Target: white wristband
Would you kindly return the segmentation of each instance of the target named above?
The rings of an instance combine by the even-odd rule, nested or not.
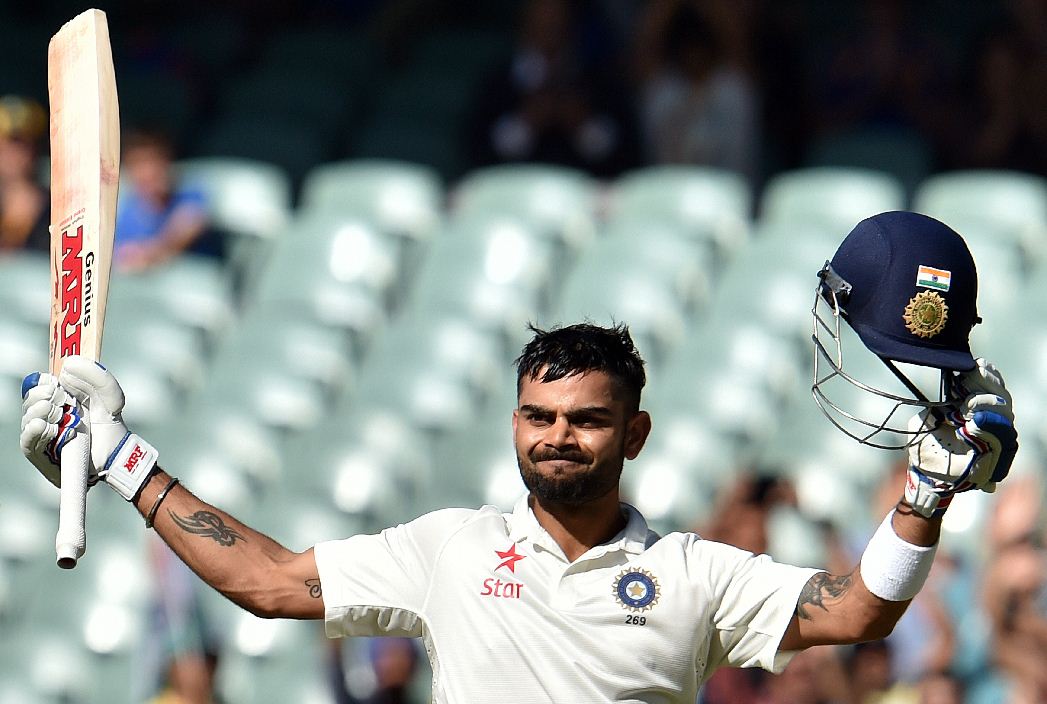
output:
[[[128,433],[107,462],[104,479],[119,494],[127,501],[133,501],[155,468],[158,458],[158,451],[136,434]]]
[[[889,601],[906,601],[913,598],[920,590],[928,577],[938,546],[917,546],[902,540],[895,532],[892,525],[894,513],[892,509],[870,540],[861,558],[860,573],[865,586],[872,594]]]

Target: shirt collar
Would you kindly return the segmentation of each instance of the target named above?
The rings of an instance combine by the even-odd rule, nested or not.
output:
[[[619,504],[626,518],[626,525],[617,535],[607,542],[594,548],[602,553],[619,550],[634,554],[642,553],[657,537],[649,528],[645,519],[636,508],[623,502]],[[549,550],[562,555],[562,551],[545,529],[539,524],[528,502],[529,495],[525,494],[515,504],[510,519],[510,529],[509,536],[512,541],[518,543],[526,539]]]

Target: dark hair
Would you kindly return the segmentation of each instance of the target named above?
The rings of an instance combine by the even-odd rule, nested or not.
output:
[[[534,334],[533,339],[525,345],[520,356],[514,361],[517,371],[517,388],[518,394],[525,378],[532,380],[540,379],[543,384],[590,371],[606,372],[622,389],[632,410],[638,409],[642,390],[646,382],[644,362],[635,347],[626,324],[616,324],[611,327],[602,327],[587,322],[548,330],[543,330],[532,324],[528,326]]]

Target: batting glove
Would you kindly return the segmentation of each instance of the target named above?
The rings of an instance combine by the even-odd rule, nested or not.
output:
[[[128,501],[133,501],[157,465],[158,452],[138,435],[129,432],[121,416],[124,403],[124,394],[115,377],[99,364],[76,355],[64,359],[62,371],[57,380],[50,374],[30,374],[23,383],[23,415],[21,443],[24,453],[53,484],[60,486],[58,466],[61,450],[68,441],[67,431],[63,425],[65,416],[75,414],[78,418],[77,431],[82,425],[91,436],[91,465],[88,482],[90,486],[102,479]]]
[[[998,483],[1007,476],[1018,448],[1011,397],[998,370],[980,357],[974,370],[949,378],[946,397],[957,405],[940,423],[926,410],[909,421],[909,430],[916,431],[931,429],[920,441],[909,448],[910,468],[905,487],[905,500],[919,513],[926,516],[937,516],[943,514],[956,493],[976,489],[992,493]]]
[[[61,486],[60,463],[61,450],[78,434],[89,435],[90,427],[84,420],[82,407],[73,397],[60,387],[57,380],[53,375],[45,373],[33,373],[25,377],[22,384],[22,412],[20,442],[22,452],[46,479],[57,487]],[[97,482],[97,476],[90,476],[89,485]]]

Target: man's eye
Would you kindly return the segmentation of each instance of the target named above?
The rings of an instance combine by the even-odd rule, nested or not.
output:
[[[533,425],[543,427],[550,425],[551,421],[549,417],[540,415],[531,415],[529,418],[529,422]]]

